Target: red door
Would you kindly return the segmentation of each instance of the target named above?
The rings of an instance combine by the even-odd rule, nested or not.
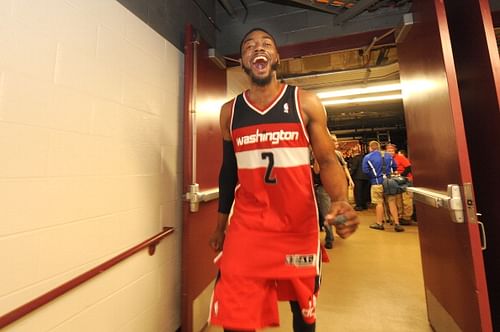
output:
[[[456,73],[445,8],[442,0],[418,0],[413,3],[414,23],[404,41],[398,44],[401,81],[403,87],[405,116],[407,123],[408,141],[417,191],[415,195],[421,248],[424,281],[429,320],[435,331],[492,331],[492,327],[481,244],[480,227],[476,217],[474,191],[460,97],[460,91]],[[454,193],[446,193],[449,184],[456,185]],[[454,196],[454,200],[447,200],[446,196]]]
[[[209,237],[215,228],[217,215],[217,201],[211,198],[217,198],[218,180],[218,174],[221,161],[221,153],[222,139],[219,128],[219,110],[225,100],[226,92],[226,75],[225,70],[219,68],[209,59],[208,54],[209,45],[201,39],[196,31],[187,26],[185,37],[184,132],[183,169],[183,187],[184,193],[192,192],[191,202],[186,201],[183,205],[182,268],[182,331],[187,332],[193,331],[193,302],[207,287],[215,279],[216,271],[213,261],[214,255],[208,244]],[[201,201],[196,205],[196,199]]]

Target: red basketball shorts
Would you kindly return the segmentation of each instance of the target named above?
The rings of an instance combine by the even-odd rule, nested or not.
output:
[[[214,325],[218,325],[228,329],[252,330],[275,326],[279,326],[279,314],[277,301],[297,301],[301,307],[304,320],[308,323],[316,322],[316,299],[318,291],[318,277],[288,279],[282,280],[276,280],[219,274],[212,297],[209,322]]]

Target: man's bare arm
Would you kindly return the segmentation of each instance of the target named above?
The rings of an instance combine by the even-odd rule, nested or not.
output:
[[[233,101],[229,101],[222,106],[220,113],[219,120],[220,128],[223,140],[231,141],[230,128],[230,124],[232,108]]]
[[[320,175],[323,186],[329,195],[332,201],[330,212],[325,217],[325,222],[335,225],[335,218],[340,215],[343,215],[343,221],[340,225],[336,224],[337,234],[343,238],[346,238],[356,231],[359,224],[359,220],[356,213],[348,202],[346,197],[347,191],[347,183],[344,172],[334,152],[334,147],[327,127],[326,114],[325,109],[315,94],[305,91],[300,90],[299,100],[301,101],[301,109],[303,113],[304,121],[308,131],[314,155],[320,166]]]
[[[336,157],[329,132],[326,123],[326,114],[323,106],[317,97],[313,94],[307,91],[300,91],[301,108],[303,112],[314,155],[320,167],[320,175],[323,186],[333,201],[347,201],[346,193],[347,191],[347,184],[344,171],[341,166]]]

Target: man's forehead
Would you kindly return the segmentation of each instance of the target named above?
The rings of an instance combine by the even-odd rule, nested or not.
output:
[[[268,39],[274,42],[274,40],[272,36],[265,32],[263,31],[257,30],[252,32],[244,39],[243,44],[249,41],[256,39]]]

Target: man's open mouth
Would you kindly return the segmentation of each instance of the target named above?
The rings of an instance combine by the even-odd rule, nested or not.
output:
[[[251,65],[259,71],[261,71],[265,70],[269,61],[268,60],[265,56],[258,56],[254,58]]]

